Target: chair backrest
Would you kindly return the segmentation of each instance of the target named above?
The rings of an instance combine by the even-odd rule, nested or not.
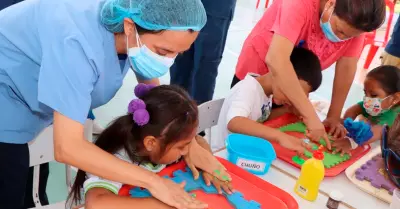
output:
[[[30,159],[30,167],[34,166],[49,162],[54,161],[54,157],[53,138],[53,126],[51,125],[42,131],[34,140],[29,143]]]
[[[200,132],[213,127],[217,125],[220,113],[224,100],[225,99],[217,99],[219,100],[214,100],[204,103],[198,107],[199,113],[199,127],[198,131]]]

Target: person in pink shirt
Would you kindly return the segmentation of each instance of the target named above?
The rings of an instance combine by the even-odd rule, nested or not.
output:
[[[375,30],[381,26],[385,19],[385,0],[274,0],[272,4],[247,38],[240,54],[232,86],[242,79],[249,73],[254,73],[262,75],[271,72],[277,82],[275,88],[288,98],[301,114],[308,129],[308,137],[316,141],[322,137],[327,138],[324,126],[330,128],[330,133],[337,137],[343,136],[346,132],[341,128],[340,121],[341,112],[356,72],[357,62],[363,47],[364,37],[363,33]],[[335,75],[332,94],[332,101],[327,118],[322,124],[307,97],[302,91],[290,60],[292,49],[300,44],[315,53],[319,57],[323,70],[336,63]],[[284,105],[277,101],[273,101],[278,105]]]

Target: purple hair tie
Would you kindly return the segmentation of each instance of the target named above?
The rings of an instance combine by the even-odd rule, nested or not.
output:
[[[144,101],[140,99],[133,99],[129,104],[128,108],[128,112],[132,114],[133,115],[133,119],[136,124],[140,126],[144,126],[144,125],[148,124],[150,117],[148,112],[146,109],[146,105]]]
[[[146,94],[153,88],[157,86],[156,85],[150,84],[146,85],[148,84],[139,83],[141,84],[139,84],[135,87],[134,92],[136,96],[136,97],[141,98]]]

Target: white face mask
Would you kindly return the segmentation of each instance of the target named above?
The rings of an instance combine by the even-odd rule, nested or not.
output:
[[[375,98],[367,97],[365,96],[363,100],[363,106],[368,114],[371,116],[377,116],[385,112],[391,108],[392,106],[392,104],[389,108],[385,109],[382,108],[382,102],[390,96],[388,96],[382,99],[380,98]]]

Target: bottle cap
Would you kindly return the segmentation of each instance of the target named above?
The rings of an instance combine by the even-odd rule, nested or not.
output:
[[[343,197],[344,197],[342,193],[341,192],[337,190],[334,190],[330,192],[329,197],[334,200],[339,201],[339,202],[342,201]]]
[[[313,158],[317,159],[318,160],[322,160],[324,159],[323,148],[324,147],[320,146],[319,149],[313,152]]]

